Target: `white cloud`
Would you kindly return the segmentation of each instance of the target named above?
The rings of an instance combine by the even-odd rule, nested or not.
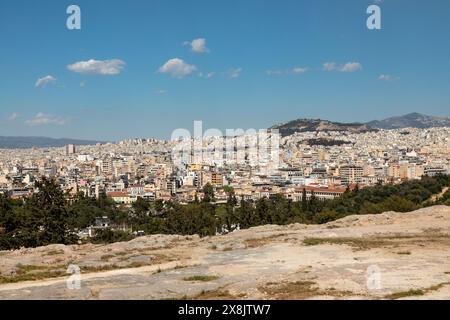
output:
[[[296,67],[286,70],[268,70],[266,71],[267,75],[271,76],[272,75],[278,76],[286,74],[300,74],[304,73],[308,71],[308,68],[306,67]]]
[[[198,72],[198,77],[206,79],[208,79],[212,78],[215,74],[215,72],[204,73],[200,72],[199,74]]]
[[[390,81],[392,79],[390,75],[381,74],[378,78],[378,80],[386,81]]]
[[[308,69],[309,68],[300,67],[296,67],[292,69],[291,72],[297,74],[305,73]]]
[[[98,60],[91,59],[87,61],[80,61],[67,66],[69,70],[78,73],[86,74],[109,75],[116,75],[120,73],[125,65],[124,61],[117,59],[99,61],[101,60]]]
[[[386,74],[381,74],[378,78],[378,80],[383,81],[389,82],[392,81],[400,79],[399,77],[393,77],[392,75]]]
[[[358,62],[348,62],[343,65],[339,66],[334,62],[327,62],[323,64],[323,70],[328,71],[350,72],[352,72],[357,71],[362,69],[362,65]]]
[[[57,79],[54,77],[50,75],[48,75],[46,76],[38,79],[35,84],[35,87],[42,88],[40,87],[45,87],[46,85],[51,83],[55,83]]]
[[[339,69],[339,71],[344,72],[352,72],[357,71],[362,69],[362,65],[358,62],[349,62],[347,63]]]
[[[8,116],[8,120],[10,121],[14,121],[18,118],[19,118],[20,115],[17,113],[15,112],[13,113]]]
[[[173,77],[178,78],[182,78],[189,75],[197,69],[194,65],[190,65],[185,62],[181,59],[177,58],[173,58],[173,59],[168,60],[164,65],[159,68],[159,73],[165,73],[169,74]]]
[[[332,71],[336,70],[336,63],[334,62],[327,62],[323,64],[323,69],[326,71]]]
[[[268,70],[266,71],[267,75],[279,75],[283,74],[283,71],[279,70]]]
[[[232,69],[228,71],[228,74],[229,78],[237,78],[239,77],[241,72],[242,72],[242,68],[234,68],[236,69]]]
[[[156,93],[160,95],[163,95],[167,93],[167,91],[165,90],[157,90]]]
[[[197,53],[205,53],[209,52],[209,50],[206,46],[206,39],[202,38],[197,38],[199,39],[195,39],[190,42],[184,42],[184,45],[188,45],[191,47],[191,51]]]
[[[67,120],[63,118],[57,116],[46,114],[39,112],[36,116],[31,119],[25,121],[25,125],[26,124],[30,126],[36,126],[53,124],[61,126],[66,124]]]

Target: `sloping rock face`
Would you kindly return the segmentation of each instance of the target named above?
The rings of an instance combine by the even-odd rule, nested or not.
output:
[[[409,213],[389,212],[377,215],[351,216],[323,225],[313,225],[263,226],[235,232],[227,235],[204,238],[179,236],[158,235],[138,238],[130,242],[105,245],[64,246],[58,245],[0,253],[0,299],[172,299],[177,298],[200,299],[450,299],[450,207],[436,206]],[[76,274],[65,273],[70,264],[69,271]]]

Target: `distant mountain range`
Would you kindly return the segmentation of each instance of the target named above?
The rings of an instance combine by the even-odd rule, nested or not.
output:
[[[376,120],[365,123],[345,123],[333,122],[321,119],[299,119],[280,124],[274,125],[269,129],[278,129],[282,137],[294,134],[295,132],[334,131],[348,131],[356,133],[361,133],[371,131],[375,131],[379,129],[425,128],[440,127],[450,127],[450,117],[441,117],[429,116],[417,113],[412,113],[401,116],[392,117],[381,120]]]
[[[411,127],[412,128],[421,128],[444,127],[450,127],[450,117],[443,117],[429,116],[418,113],[411,113],[406,115],[400,116],[392,117],[382,120],[378,120],[372,121],[367,123],[370,127],[382,129],[399,129]]]
[[[443,127],[450,127],[450,117],[443,117],[429,116],[418,113],[411,113],[401,116],[392,117],[381,120],[376,120],[365,123],[342,123],[319,119],[299,119],[280,124],[274,125],[269,129],[278,129],[282,136],[292,135],[296,132],[333,131],[348,131],[356,133],[360,133],[382,129],[422,128]],[[62,147],[68,144],[81,145],[94,145],[98,143],[107,143],[104,141],[84,140],[64,138],[59,139],[44,137],[34,137],[0,136],[0,149],[26,148],[39,147],[37,148],[54,147]]]
[[[7,149],[12,149],[17,148],[17,149],[37,147],[39,148],[52,147],[62,147],[69,144],[80,145],[94,145],[98,143],[105,143],[101,141],[82,140],[63,138],[57,139],[53,138],[43,137],[20,137],[0,136],[0,148]]]

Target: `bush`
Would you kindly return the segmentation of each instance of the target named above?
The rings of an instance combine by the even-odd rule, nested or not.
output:
[[[322,211],[315,215],[314,220],[314,222],[318,224],[323,224],[332,221],[336,220],[337,216],[337,215],[336,211],[328,209],[326,209]]]
[[[105,244],[117,242],[123,242],[131,240],[134,238],[130,233],[119,230],[103,229],[101,229],[96,232],[95,238],[94,236],[91,240],[91,242],[97,244]]]

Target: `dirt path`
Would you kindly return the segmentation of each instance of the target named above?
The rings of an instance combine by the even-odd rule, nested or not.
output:
[[[122,275],[148,274],[152,274],[156,272],[161,272],[167,270],[173,269],[179,266],[179,261],[174,261],[176,262],[171,262],[162,264],[133,268],[129,268],[105,271],[101,272],[85,273],[81,274],[81,281],[85,281],[87,280],[105,278]],[[66,277],[62,277],[51,279],[32,281],[26,281],[17,283],[5,284],[0,286],[0,291],[20,290],[20,289],[36,287],[47,286],[58,284],[65,284],[70,275],[69,273]],[[183,266],[187,267],[198,264],[198,260],[197,262],[185,263],[184,262]]]
[[[442,191],[438,194],[432,196],[431,199],[432,202],[439,200],[449,189],[449,187],[444,187]]]

